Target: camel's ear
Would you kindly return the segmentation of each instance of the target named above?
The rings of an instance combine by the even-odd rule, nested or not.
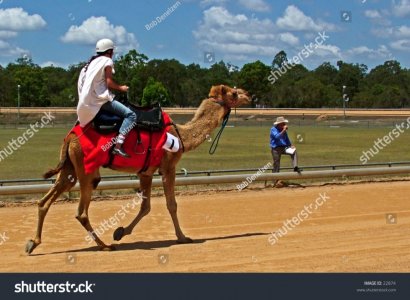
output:
[[[216,86],[212,86],[208,96],[210,98],[215,98],[217,94],[216,91],[217,86],[216,88]]]
[[[223,85],[219,85],[217,86],[212,86],[211,91],[210,89],[209,97],[212,98],[218,99],[219,98],[227,93],[227,88]]]

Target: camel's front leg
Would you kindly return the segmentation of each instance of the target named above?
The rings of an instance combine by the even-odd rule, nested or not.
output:
[[[178,239],[177,242],[180,243],[192,243],[193,240],[185,236],[180,227],[178,218],[177,213],[177,203],[175,197],[175,167],[171,167],[165,171],[162,176],[163,185],[166,198],[167,207],[172,219],[174,226],[176,235]]]
[[[134,228],[141,220],[145,216],[150,212],[151,207],[150,202],[151,192],[152,180],[152,176],[148,175],[140,175],[140,190],[142,197],[142,201],[139,213],[133,221],[126,227],[120,227],[116,229],[113,235],[113,239],[117,241],[121,240],[125,235],[131,234]]]

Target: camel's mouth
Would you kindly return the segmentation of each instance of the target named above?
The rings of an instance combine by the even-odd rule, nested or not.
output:
[[[234,100],[232,104],[233,104],[232,106],[233,108],[250,104],[251,102],[251,98],[250,94],[246,91],[242,89],[235,89],[235,91],[233,93],[233,100]]]

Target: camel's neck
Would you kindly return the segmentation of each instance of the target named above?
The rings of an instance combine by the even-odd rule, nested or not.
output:
[[[205,141],[210,140],[211,138],[211,134],[213,131],[219,124],[223,118],[225,111],[223,107],[218,104],[208,100],[204,100],[198,109],[195,114],[192,120],[187,123],[183,125],[177,125],[180,132],[181,138],[184,144],[185,152],[191,151],[196,148]]]

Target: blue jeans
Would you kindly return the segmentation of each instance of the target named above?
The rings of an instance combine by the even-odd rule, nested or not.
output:
[[[134,128],[136,124],[137,118],[136,114],[130,109],[117,100],[112,100],[114,101],[109,101],[102,105],[101,109],[105,111],[109,112],[117,116],[124,118],[123,122],[119,130],[119,133],[124,136],[125,136]]]

